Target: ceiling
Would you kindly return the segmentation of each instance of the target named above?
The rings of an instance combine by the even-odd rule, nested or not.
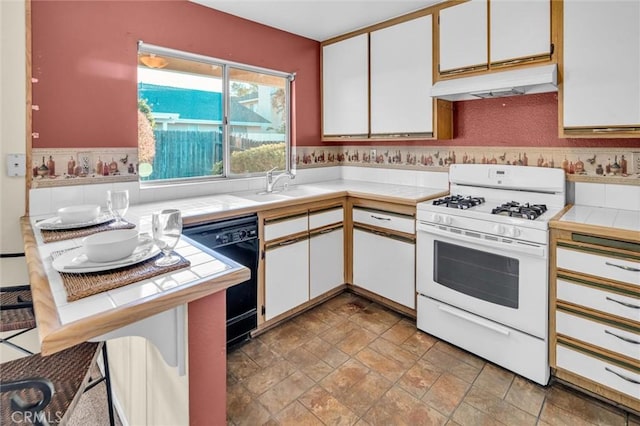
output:
[[[421,9],[443,1],[441,0],[344,0],[340,1],[332,0],[190,0],[190,1],[240,17],[318,41],[323,41],[333,37]]]

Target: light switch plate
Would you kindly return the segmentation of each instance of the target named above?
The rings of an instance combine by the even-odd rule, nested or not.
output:
[[[23,177],[26,176],[26,154],[7,154],[7,175],[16,177],[19,176]]]

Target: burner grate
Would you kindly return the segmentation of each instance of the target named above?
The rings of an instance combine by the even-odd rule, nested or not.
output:
[[[535,220],[545,212],[547,211],[547,206],[543,204],[531,204],[527,203],[523,204],[513,201],[511,202],[505,203],[493,209],[491,213],[496,214],[505,215],[513,217],[519,217],[531,220]]]
[[[454,195],[453,195],[438,199],[433,201],[433,205],[441,205],[445,207],[463,209],[467,209],[484,203],[485,199],[482,197],[477,197]]]

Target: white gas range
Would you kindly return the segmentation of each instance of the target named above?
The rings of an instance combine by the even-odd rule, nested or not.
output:
[[[465,349],[541,384],[547,384],[549,377],[548,348],[548,221],[565,206],[565,179],[563,169],[491,165],[456,165],[449,168],[450,197],[417,204],[417,269],[416,278],[418,297],[417,318],[418,328]]]

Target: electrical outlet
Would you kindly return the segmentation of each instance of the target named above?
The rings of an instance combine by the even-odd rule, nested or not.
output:
[[[372,161],[374,161],[376,156],[376,149],[370,149],[370,157]]]

